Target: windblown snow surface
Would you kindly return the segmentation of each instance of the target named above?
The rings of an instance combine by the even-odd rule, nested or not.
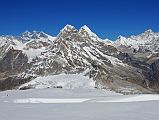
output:
[[[8,91],[0,92],[0,120],[159,120],[159,106],[158,108],[159,100],[159,95],[150,95],[146,94],[142,95],[123,95],[112,92],[107,90],[93,89],[83,89],[79,88],[73,89],[48,88],[44,89],[33,89],[27,90],[21,91],[23,90],[12,90]]]

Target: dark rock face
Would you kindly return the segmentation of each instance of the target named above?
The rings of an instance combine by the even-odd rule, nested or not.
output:
[[[118,52],[120,53],[116,55],[116,57],[124,62],[127,62],[125,63],[130,62],[132,61],[132,60],[128,53],[120,52]]]
[[[156,54],[152,56],[150,57],[152,58],[150,58],[146,60],[146,59],[141,61],[133,58],[133,56],[130,57],[129,53],[126,53],[120,52],[116,57],[123,61],[123,62],[128,64],[129,65],[139,69],[141,71],[141,75],[145,76],[144,77],[143,81],[142,79],[140,79],[136,78],[135,81],[131,81],[136,83],[143,87],[152,89],[157,92],[158,92],[159,88],[159,62],[158,58],[156,61],[156,59],[158,56],[158,54]],[[137,51],[136,53],[138,53]],[[137,70],[136,72],[138,72]]]
[[[19,50],[10,49],[6,54],[4,58],[0,61],[0,72],[10,71],[14,71],[15,73],[15,71],[19,72],[25,69],[26,69],[27,64],[28,60],[27,56],[23,53],[21,52],[23,51]]]
[[[25,84],[23,83],[29,82],[32,78],[33,77],[23,78],[19,78],[16,76],[11,76],[0,80],[0,90],[7,90],[14,89],[20,85]]]
[[[150,80],[150,87],[154,88],[156,91],[159,91],[158,88],[159,90],[159,62],[158,58],[155,62],[150,65],[152,70],[151,75],[152,73]]]
[[[121,51],[116,56],[117,58],[121,60],[125,63],[131,66],[136,68],[142,72],[140,73],[143,77],[145,79],[141,79],[135,78],[136,79],[130,82],[134,82],[139,85],[144,87],[145,88],[150,89],[150,90],[158,93],[159,91],[159,66],[158,53],[153,53],[149,51],[143,51],[143,49],[139,48],[139,50],[132,53],[128,50],[126,51],[126,47],[125,46],[124,51],[121,47],[120,49]],[[149,55],[150,55],[150,57],[146,57]],[[129,49],[129,47],[127,48],[128,49]],[[138,72],[137,70],[136,72]],[[140,57],[141,56],[143,57]]]
[[[28,59],[26,55],[20,50],[10,49],[3,58],[0,62],[0,90],[5,90],[12,89],[31,80],[31,77],[25,77],[27,78],[22,77],[18,77],[18,73],[19,74],[25,71],[28,67],[28,62],[27,64]]]

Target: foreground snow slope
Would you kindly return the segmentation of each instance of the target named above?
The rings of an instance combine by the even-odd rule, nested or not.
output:
[[[14,91],[6,91],[0,93],[0,104],[1,108],[0,111],[0,115],[2,120],[52,120],[50,119],[59,120],[128,120],[126,119],[133,120],[158,120],[159,108],[157,104],[159,104],[159,95],[123,95],[115,93],[110,91],[93,89],[72,89],[74,90],[68,89],[33,89],[35,90],[18,91],[20,90]]]

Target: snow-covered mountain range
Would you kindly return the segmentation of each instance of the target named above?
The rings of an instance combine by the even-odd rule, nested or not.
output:
[[[43,32],[39,32],[35,31],[31,32],[27,31],[20,36],[0,36],[0,89],[2,90],[18,88],[20,89],[39,88],[57,87],[60,88],[76,88],[86,86],[86,88],[105,88],[113,90],[117,92],[127,93],[147,93],[158,92],[159,78],[159,53],[158,55],[159,49],[158,45],[159,43],[159,33],[156,33],[151,30],[148,30],[136,36],[131,36],[128,38],[121,36],[120,35],[116,41],[107,40],[109,39],[103,40],[90,30],[86,25],[81,27],[78,31],[74,26],[66,25],[59,33],[56,37],[54,37]]]
[[[159,33],[155,33],[150,29],[146,31],[145,32],[140,34],[136,36],[131,36],[128,38],[122,36],[118,36],[120,37],[113,43],[117,46],[123,45],[128,47],[129,46],[137,50],[141,49],[146,51],[147,49],[147,51],[158,52],[159,46],[158,48],[159,38]]]

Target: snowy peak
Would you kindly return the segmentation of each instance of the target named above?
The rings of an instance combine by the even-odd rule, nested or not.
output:
[[[115,42],[108,39],[105,39],[104,41],[105,45],[109,45],[113,46],[114,43]]]
[[[61,31],[61,32],[65,31],[74,30],[76,29],[77,30],[74,26],[67,24]],[[79,33],[80,31],[84,31],[90,34],[92,34],[92,31],[89,29],[90,28],[85,25],[83,26],[79,29]]]
[[[81,38],[84,40],[90,41],[89,40],[96,42],[95,41],[97,42],[102,40],[94,33],[85,25],[80,28],[79,30],[74,27],[75,26],[69,25],[67,24],[63,29],[62,28],[60,32],[57,37],[58,38],[60,38],[60,40],[77,40],[78,38],[78,41],[80,37]],[[57,38],[56,40],[58,40]],[[65,38],[67,39],[64,39]]]
[[[127,38],[120,35],[116,41],[114,42],[115,44],[115,46],[121,46],[122,45],[127,46],[127,40],[128,42]]]
[[[3,47],[7,46],[11,48],[12,47],[16,49],[22,49],[23,45],[24,44],[20,41],[15,38],[17,37],[9,36],[3,36],[1,37],[0,38],[0,48]]]
[[[35,31],[31,32],[27,31],[23,33],[21,37],[21,41],[26,45],[27,49],[30,48],[32,48],[37,49],[42,47],[46,47],[52,44],[53,44],[53,42],[55,39],[55,37],[53,37],[43,32],[37,31]]]
[[[125,39],[127,38],[121,35],[120,36],[119,34],[118,39]]]
[[[94,41],[101,41],[101,40],[95,33],[90,30],[90,28],[85,25],[83,26],[79,29],[79,34],[83,37],[88,37],[92,39]]]
[[[67,24],[62,30],[73,29],[75,29],[75,27],[71,25]]]
[[[83,26],[79,29],[79,33],[84,32],[90,36],[91,38],[91,36],[96,37],[97,37],[97,35],[91,31],[89,27],[85,25]]]
[[[64,28],[60,30],[60,34],[64,33],[62,32],[68,32],[66,31],[71,32],[72,30],[76,30],[76,28],[74,26],[67,24]]]
[[[117,40],[115,41],[113,45],[117,47],[123,46],[128,47],[130,47],[134,49],[140,49],[138,48],[142,49],[142,51],[148,50],[149,51],[154,51],[158,50],[159,46],[158,48],[159,42],[159,33],[156,33],[154,32],[150,29],[149,29],[144,32],[140,34],[135,36],[136,35],[133,35],[127,38],[122,36],[119,36]]]
[[[73,34],[75,34],[79,31],[73,26],[68,24],[63,28],[61,29],[59,34],[58,34],[56,38],[58,38],[55,40],[61,39],[59,40],[63,40],[63,36],[64,37],[68,36],[67,38],[70,39],[69,36],[71,36]]]
[[[155,33],[151,30],[153,29],[149,29],[145,31],[144,34],[153,34]]]
[[[146,41],[151,39],[156,36],[157,33],[155,33],[150,29],[149,29],[144,32],[138,35],[134,36],[135,35],[131,36],[130,37],[130,38],[135,39],[141,41],[142,40]]]
[[[90,34],[92,34],[92,31],[89,29],[90,28],[85,25],[81,27],[79,31],[83,30]]]
[[[21,38],[25,41],[27,41],[33,39],[47,38],[48,38],[48,35],[46,33],[38,31],[35,31],[31,32],[27,31],[23,33],[22,34]]]

